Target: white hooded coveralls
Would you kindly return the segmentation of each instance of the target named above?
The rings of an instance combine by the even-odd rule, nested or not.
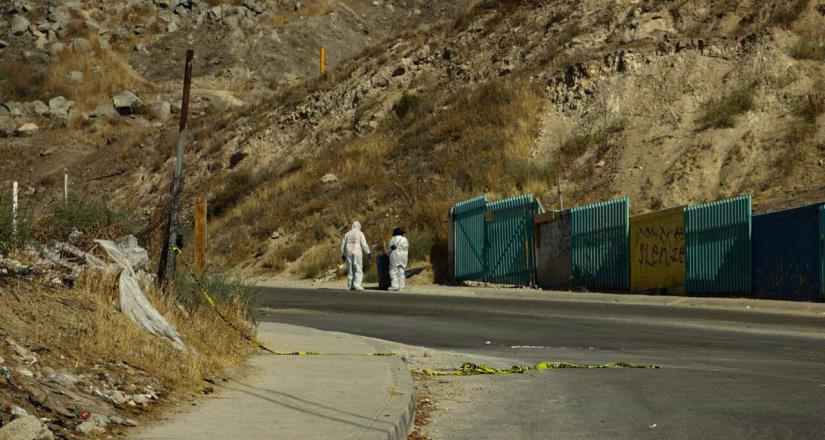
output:
[[[391,288],[400,290],[405,288],[405,270],[408,262],[409,242],[403,235],[395,235],[389,242],[390,249],[394,248],[389,255],[390,263],[390,267],[389,269],[391,281]]]
[[[352,229],[344,235],[341,246],[341,253],[346,259],[348,270],[348,289],[362,290],[363,272],[363,253],[370,255],[370,251],[365,237],[361,230],[361,224],[357,221],[352,224]]]

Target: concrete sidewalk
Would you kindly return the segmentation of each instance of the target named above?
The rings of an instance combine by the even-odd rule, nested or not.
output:
[[[133,436],[134,440],[179,439],[356,439],[404,439],[412,425],[415,405],[413,380],[403,361],[396,357],[369,357],[361,354],[383,351],[377,342],[362,337],[273,323],[261,323],[258,336],[262,342],[277,351],[308,351],[338,354],[331,356],[286,356],[256,355],[251,361],[252,371],[246,378],[226,383],[210,400],[205,400],[191,411],[173,415],[171,419],[146,429]]]

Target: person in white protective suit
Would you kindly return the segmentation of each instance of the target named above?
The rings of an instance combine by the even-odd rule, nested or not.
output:
[[[345,234],[341,246],[341,252],[343,260],[346,261],[348,268],[348,288],[351,290],[364,290],[362,286],[363,276],[363,254],[366,253],[369,260],[372,256],[368,245],[365,236],[361,230],[361,225],[357,220],[352,224],[352,229]]]
[[[399,291],[405,289],[406,267],[408,261],[409,243],[404,235],[404,231],[400,228],[396,228],[393,232],[393,236],[389,243],[390,253],[389,255],[390,263],[389,273],[390,271],[391,286],[388,290],[395,291]]]

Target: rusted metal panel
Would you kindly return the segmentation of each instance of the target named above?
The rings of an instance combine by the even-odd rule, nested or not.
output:
[[[571,256],[571,215],[570,210],[551,212],[535,216],[536,265],[536,276],[538,286],[546,289],[567,290],[571,288],[572,269]]]
[[[647,293],[662,293],[679,294],[684,293],[685,279],[685,245],[684,222],[684,207],[670,209],[630,218],[630,253],[631,291]]]

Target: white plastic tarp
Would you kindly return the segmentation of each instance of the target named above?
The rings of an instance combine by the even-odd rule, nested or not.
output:
[[[116,243],[108,240],[95,240],[105,251],[111,260],[121,268],[119,279],[119,295],[121,311],[136,323],[140,325],[153,335],[166,337],[171,340],[176,347],[182,350],[187,349],[176,328],[166,320],[163,316],[149,301],[140,288],[139,278],[145,275],[143,271],[149,260],[148,253],[137,245],[137,241],[134,237],[128,236]],[[139,268],[140,272],[136,272],[134,268]]]

